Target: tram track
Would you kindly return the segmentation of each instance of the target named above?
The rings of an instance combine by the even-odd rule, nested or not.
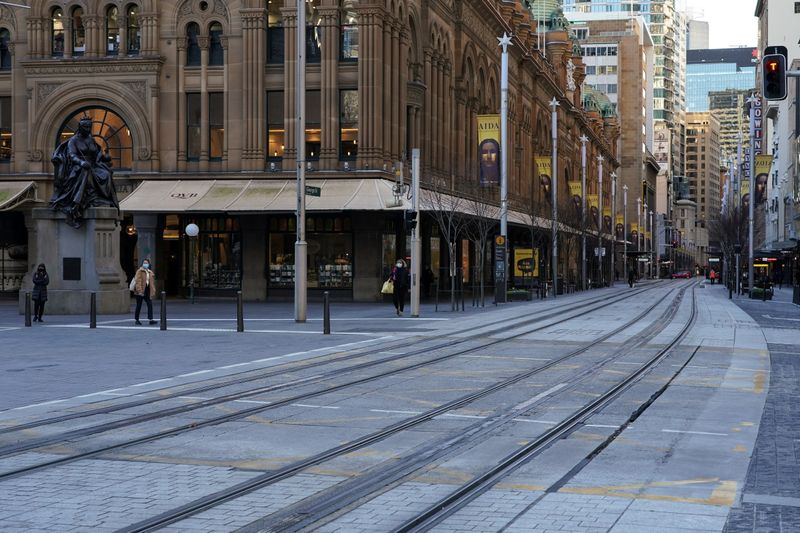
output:
[[[407,344],[396,343],[392,345],[348,354],[338,357],[330,357],[336,354],[326,354],[307,359],[301,362],[278,366],[266,371],[247,371],[227,376],[235,378],[218,383],[206,384],[163,394],[153,397],[123,402],[73,413],[69,413],[0,428],[0,436],[8,434],[83,418],[107,414],[188,396],[196,396],[207,392],[283,375],[289,372],[297,372],[375,355],[405,347]],[[607,300],[603,295],[551,308],[519,321],[511,321],[504,319],[493,321],[481,326],[482,330],[501,325],[505,328],[522,327],[575,311]],[[375,362],[390,361],[463,344],[487,336],[484,332],[456,339],[451,336],[468,333],[472,328],[453,331],[448,341],[391,357]],[[610,305],[618,301],[633,297],[658,287],[658,284],[651,284],[605,304]],[[6,450],[7,446],[0,446],[0,458],[15,452]],[[166,389],[156,389],[148,392],[154,395]],[[207,383],[208,379],[200,382]],[[197,408],[206,406],[201,404]]]
[[[331,370],[325,373],[299,378],[285,382],[232,393],[183,405],[45,436],[31,438],[23,443],[0,446],[0,458],[6,457],[60,443],[103,433],[151,421],[268,393],[278,392],[302,385],[312,385],[354,372],[456,346],[487,337],[487,333],[479,333],[455,341],[451,340],[404,353]],[[235,413],[185,425],[142,437],[133,441],[108,446],[95,452],[84,452],[94,455],[178,434],[186,431],[239,419],[267,410],[306,400],[310,398],[405,371],[436,363],[478,350],[577,318],[656,288],[657,284],[634,293],[625,293],[622,297],[607,299],[598,304],[596,299],[574,306],[565,305],[563,309],[510,324],[506,321],[496,321],[483,327],[491,327],[501,324],[507,329],[517,329],[565,314],[569,316],[548,324],[502,339],[494,339],[482,344],[417,363],[394,369],[389,373],[371,376],[325,389],[297,395],[265,405],[244,409]],[[206,387],[199,387],[192,392],[186,391],[145,401],[136,401],[80,413],[84,417],[105,414],[182,396],[197,394],[199,389],[210,390]],[[349,360],[387,351],[384,347],[366,353],[350,354],[332,361],[318,361],[302,366],[301,370],[313,369],[325,364]],[[36,464],[24,469],[0,473],[0,481],[30,471],[40,469]],[[286,369],[272,371],[258,377],[248,377],[247,382],[281,376],[286,373]],[[64,415],[48,421],[41,421],[35,427],[64,422]],[[69,457],[65,457],[45,463],[49,465],[62,464]],[[223,388],[242,383],[217,384],[214,388]],[[65,415],[69,419],[78,418],[79,413]],[[20,426],[30,430],[31,424],[26,424]],[[569,313],[590,307],[576,314]]]
[[[152,531],[214,507],[297,474],[308,468],[363,448],[438,417],[549,369],[553,368],[622,332],[652,312],[666,297],[657,300],[644,311],[629,321],[583,346],[549,362],[502,380],[490,386],[450,401],[419,415],[411,417],[341,445],[238,484],[147,520],[122,529],[125,533]],[[461,444],[500,422],[489,420],[477,424],[465,432],[430,447],[428,454],[449,453],[457,442]],[[419,463],[429,460],[430,456],[415,453],[412,462],[394,465],[377,477],[369,480],[370,490],[375,490],[375,485],[381,486],[400,476],[406,475],[408,467],[419,468]],[[281,524],[293,530],[302,523],[308,523],[310,516],[318,516],[312,509],[298,511],[297,518],[285,515]],[[364,497],[365,488],[342,489],[337,497],[359,499]],[[653,326],[660,331],[667,326],[662,320],[655,320]],[[625,343],[631,348],[645,341],[638,339]],[[520,416],[521,412],[514,412],[512,416]]]

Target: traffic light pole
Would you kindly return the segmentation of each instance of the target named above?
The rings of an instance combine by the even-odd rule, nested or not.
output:
[[[416,222],[412,231],[411,248],[411,317],[419,317],[420,313],[420,296],[421,264],[422,256],[421,252],[419,196],[420,192],[420,149],[416,148],[412,150],[412,210],[414,214]]]

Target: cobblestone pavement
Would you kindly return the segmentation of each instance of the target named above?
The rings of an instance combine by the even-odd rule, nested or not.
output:
[[[763,327],[770,354],[771,369],[769,391],[745,485],[736,506],[731,511],[725,529],[725,533],[754,532],[800,532],[800,417],[798,413],[800,394],[800,307],[791,303],[792,287],[775,290],[775,300],[765,302],[739,299],[735,302]]]

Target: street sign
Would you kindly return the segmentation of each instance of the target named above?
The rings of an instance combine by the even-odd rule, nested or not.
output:
[[[305,187],[305,194],[309,196],[320,197],[321,195],[321,188],[307,185]]]
[[[506,266],[507,258],[506,240],[504,236],[499,235],[495,237],[494,247],[495,257],[494,271],[495,269],[495,303],[506,303]]]

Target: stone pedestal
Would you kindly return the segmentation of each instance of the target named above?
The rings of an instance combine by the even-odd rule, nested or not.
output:
[[[126,282],[126,277],[120,265],[120,217],[116,208],[99,207],[86,209],[83,225],[77,229],[65,223],[65,215],[48,208],[34,208],[30,219],[29,240],[30,245],[29,262],[32,271],[40,262],[45,264],[49,275],[48,298],[45,309],[45,314],[88,314],[90,309],[90,293],[97,292],[97,314],[124,314],[130,311],[130,295]],[[20,312],[24,312],[25,295],[32,290],[31,272],[25,276],[20,294]]]

